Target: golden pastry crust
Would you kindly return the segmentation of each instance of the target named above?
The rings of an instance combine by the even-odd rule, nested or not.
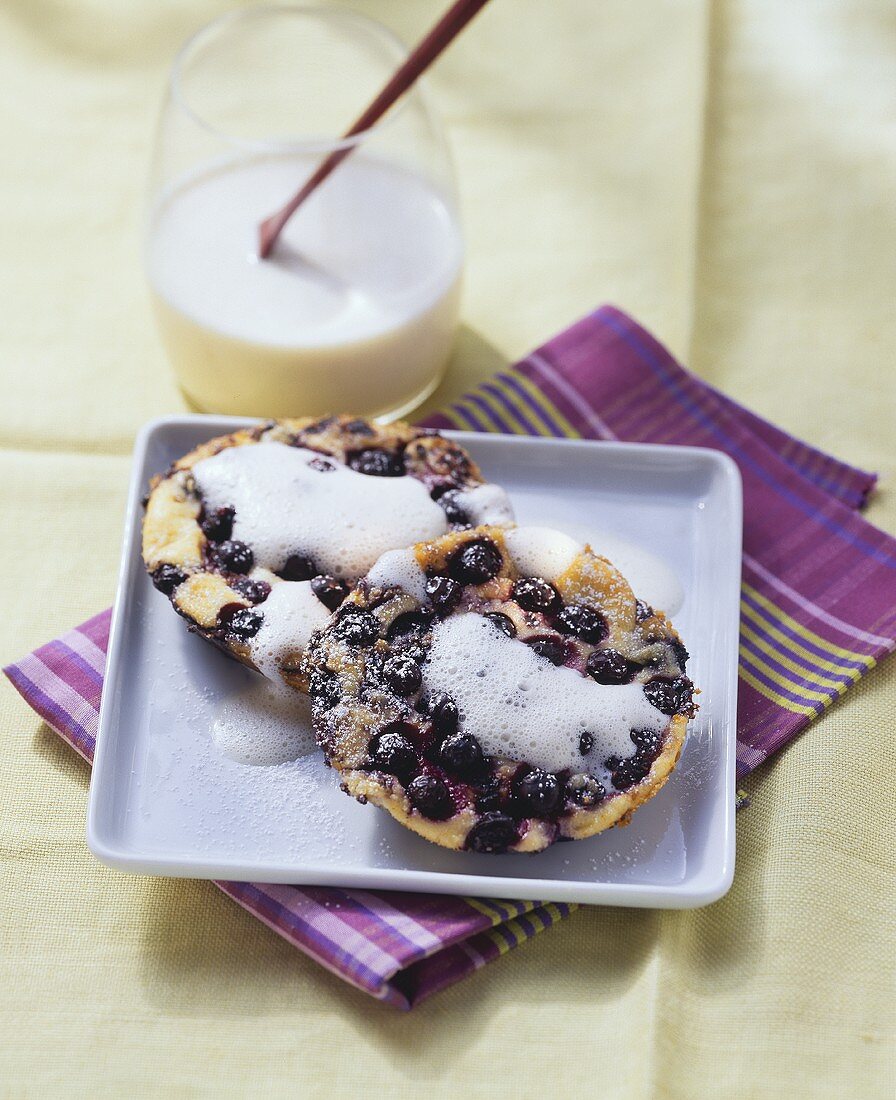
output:
[[[434,843],[455,850],[539,852],[559,839],[581,839],[629,821],[634,811],[661,789],[676,766],[694,709],[692,683],[682,674],[688,654],[667,618],[637,600],[626,580],[610,562],[585,548],[552,583],[556,599],[547,610],[533,610],[533,600],[552,585],[524,599],[522,576],[499,529],[485,527],[450,534],[412,549],[417,562],[431,581],[424,602],[399,587],[381,588],[362,580],[308,651],[315,731],[328,763],[339,771],[343,790],[362,801],[381,806],[403,825]],[[665,728],[645,745],[632,736],[632,757],[615,761],[609,790],[590,773],[558,772],[548,776],[521,760],[486,757],[484,772],[459,775],[445,759],[445,745],[459,733],[456,706],[447,716],[424,694],[407,658],[425,667],[433,623],[444,617],[471,611],[503,620],[502,631],[528,645],[541,646],[549,659],[607,683],[637,682],[648,685],[648,698],[666,718]],[[457,581],[459,555],[475,543],[495,547],[488,576],[477,583]],[[596,611],[603,626],[582,638],[569,630],[569,608]],[[448,577],[459,587],[443,607],[435,583]],[[524,790],[527,777],[530,786],[542,784],[541,804]],[[395,686],[395,659],[406,681]]]
[[[213,439],[193,449],[151,480],[145,507],[142,536],[142,557],[155,585],[169,597],[176,611],[185,618],[190,628],[247,666],[255,668],[247,638],[272,587],[282,582],[281,577],[257,565],[245,572],[231,571],[214,558],[221,540],[210,527],[192,472],[195,464],[224,450],[264,442],[277,442],[309,449],[352,465],[364,452],[381,452],[399,464],[402,474],[421,480],[434,497],[484,484],[479,468],[461,446],[429,429],[416,428],[402,422],[380,425],[362,418],[346,415],[269,421]],[[281,671],[298,688],[305,689],[300,647],[284,656]],[[341,599],[349,587],[331,590]],[[226,521],[218,535],[228,538]]]

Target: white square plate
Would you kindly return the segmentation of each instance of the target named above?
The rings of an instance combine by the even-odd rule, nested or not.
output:
[[[594,528],[639,544],[661,558],[678,575],[685,601],[674,619],[693,657],[688,671],[701,690],[699,715],[691,726],[679,766],[663,790],[635,814],[629,826],[530,856],[459,853],[441,849],[399,826],[388,814],[345,797],[318,753],[268,768],[240,764],[221,755],[209,733],[221,702],[256,676],[189,633],[145,574],[140,555],[141,500],[150,477],[199,443],[247,423],[233,418],[178,416],[147,424],[137,440],[90,797],[87,843],[98,858],[119,869],[148,874],[405,890],[636,906],[689,907],[713,902],[730,887],[734,862],[734,769],[742,493],[737,468],[725,455],[705,449],[455,433],[491,479],[510,491],[520,523],[557,526],[577,535]]]

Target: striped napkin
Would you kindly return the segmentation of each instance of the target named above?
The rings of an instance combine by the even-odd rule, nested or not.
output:
[[[896,541],[858,516],[876,478],[811,448],[745,410],[680,367],[660,344],[621,311],[604,306],[427,422],[430,426],[537,435],[699,445],[724,450],[738,462],[744,482],[744,549],[737,754],[739,775],[745,775],[788,741],[896,645]],[[546,902],[515,902],[402,893],[221,882],[217,886],[267,925],[337,975],[380,1000],[407,1009],[556,923],[576,907]],[[108,610],[4,670],[14,685],[43,719],[89,761],[93,753],[110,617]]]

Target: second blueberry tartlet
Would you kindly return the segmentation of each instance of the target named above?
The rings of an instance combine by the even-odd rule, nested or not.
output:
[[[637,599],[624,577],[606,560],[558,533],[539,528],[505,529],[485,526],[457,532],[384,555],[311,642],[307,654],[315,732],[328,763],[339,771],[343,789],[360,801],[380,805],[407,827],[443,847],[491,853],[540,851],[560,839],[580,839],[627,822],[636,808],[658,792],[675,767],[694,708],[694,686],[684,672],[688,651],[665,616]]]

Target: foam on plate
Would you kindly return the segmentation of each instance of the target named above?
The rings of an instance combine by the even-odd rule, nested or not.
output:
[[[309,698],[274,681],[259,679],[244,692],[226,697],[212,722],[212,737],[219,751],[225,756],[239,763],[257,766],[271,766],[295,760],[315,750],[316,746],[312,730]]]

